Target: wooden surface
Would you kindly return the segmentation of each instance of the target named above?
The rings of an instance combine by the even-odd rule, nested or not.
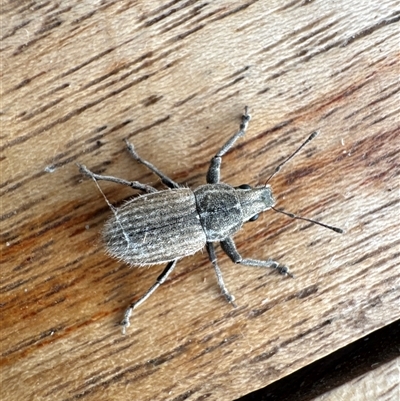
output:
[[[341,401],[345,400],[360,401],[367,401],[371,400],[380,401],[394,401],[400,399],[400,385],[399,380],[400,358],[399,358],[367,373],[362,376],[347,383],[347,384],[330,391],[323,395],[314,399],[316,401]]]
[[[171,1],[118,1],[86,2],[68,0],[63,2],[5,2],[2,9],[1,192],[1,294],[2,398],[25,400],[231,400],[274,381],[400,317],[399,254],[399,13],[399,1],[278,1]],[[181,261],[170,279],[135,314],[126,337],[117,325],[128,302],[140,296],[154,281],[163,266],[136,270],[106,256],[98,233],[110,212],[92,181],[81,178],[74,163],[78,161],[99,172],[161,186],[157,179],[131,160],[121,139],[130,138],[139,153],[177,181],[193,187],[204,183],[209,160],[221,144],[237,129],[242,108],[248,104],[253,118],[247,136],[223,159],[222,180],[232,184],[262,184],[281,160],[292,152],[314,129],[321,134],[272,181],[278,207],[341,227],[347,231],[342,235],[269,212],[247,226],[235,237],[239,249],[245,257],[264,258],[272,257],[290,266],[297,279],[282,278],[274,272],[234,265],[218,250],[218,255],[227,286],[236,297],[238,308],[234,309],[220,296],[213,271],[204,251]],[[118,205],[133,191],[105,182],[102,187],[110,201]]]
[[[362,337],[331,353],[262,388],[236,399],[238,401],[310,401],[324,396],[341,397],[341,401],[366,400],[364,401],[387,399],[397,401],[396,395],[400,390],[400,383],[398,371],[396,379],[396,365],[399,359],[400,339],[400,320],[396,321]],[[353,393],[353,397],[347,395]]]

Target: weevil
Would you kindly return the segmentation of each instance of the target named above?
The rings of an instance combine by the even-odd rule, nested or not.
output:
[[[245,135],[251,117],[246,106],[239,130],[224,144],[211,160],[206,179],[207,183],[193,190],[180,185],[138,155],[132,144],[125,140],[129,152],[134,159],[145,166],[156,175],[168,189],[160,191],[151,186],[135,181],[129,181],[111,176],[100,175],[92,172],[84,165],[78,165],[82,173],[92,178],[103,195],[114,215],[105,224],[103,235],[108,253],[114,257],[131,265],[141,266],[162,264],[166,263],[166,267],[146,293],[136,301],[130,304],[121,323],[124,335],[129,325],[133,310],[145,301],[164,282],[175,267],[178,260],[195,253],[205,247],[216,274],[217,281],[223,295],[229,303],[235,306],[235,297],[227,290],[215,253],[214,243],[219,242],[223,250],[234,263],[261,268],[273,268],[283,275],[293,276],[287,267],[272,259],[262,260],[243,258],[237,249],[232,236],[241,229],[244,223],[256,220],[260,213],[270,209],[287,215],[291,218],[305,220],[342,233],[342,229],[276,209],[275,202],[269,182],[274,175],[309,142],[316,136],[317,132],[312,133],[302,145],[276,168],[263,186],[255,187],[246,184],[236,187],[220,182],[220,171],[222,158],[232,147],[237,140]],[[118,208],[111,205],[100,188],[98,180],[112,181],[141,191],[145,194],[134,198]]]

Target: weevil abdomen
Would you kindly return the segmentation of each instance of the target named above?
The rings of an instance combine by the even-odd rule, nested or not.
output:
[[[121,207],[116,209],[114,216],[109,219],[105,226],[103,234],[109,254],[125,262],[136,265],[145,265],[158,264],[185,257],[196,252],[206,245],[206,236],[200,222],[196,206],[196,200],[192,190],[185,188],[157,192],[140,196],[128,202]]]

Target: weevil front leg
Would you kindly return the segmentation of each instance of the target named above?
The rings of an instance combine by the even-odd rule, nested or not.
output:
[[[152,164],[139,156],[135,150],[133,145],[125,139],[125,142],[127,146],[129,152],[134,159],[145,166],[156,175],[160,178],[163,183],[163,184],[172,189],[176,188],[180,188],[180,185],[171,179],[159,170]]]
[[[122,329],[122,333],[125,334],[127,328],[131,325],[129,320],[131,316],[134,309],[135,309],[145,301],[156,291],[159,286],[165,282],[168,276],[173,270],[176,266],[177,260],[169,262],[161,274],[157,277],[156,281],[144,295],[135,302],[131,303],[131,304],[125,312],[124,318],[121,322]]]
[[[263,261],[264,260],[247,259],[243,259],[239,253],[232,238],[228,237],[223,241],[221,241],[221,246],[224,251],[230,258],[234,263],[241,264],[254,267],[268,268],[272,268],[277,270],[281,274],[286,276],[295,277],[289,271],[289,269],[285,266],[280,265],[279,263],[273,260],[269,260]]]
[[[240,137],[244,136],[248,126],[251,117],[248,113],[248,108],[246,105],[244,112],[242,116],[242,120],[239,131],[232,136],[222,147],[217,153],[211,160],[209,168],[207,175],[207,184],[214,184],[219,183],[220,179],[220,170],[222,158],[231,148],[234,144]]]
[[[157,189],[149,185],[143,184],[137,181],[129,181],[119,178],[111,176],[100,175],[92,172],[84,165],[78,164],[78,166],[81,173],[91,178],[96,182],[99,180],[108,181],[127,186],[131,187],[131,188],[140,190],[144,192],[149,193],[157,192]]]
[[[217,277],[217,281],[222,293],[228,302],[232,304],[235,308],[236,306],[235,302],[235,297],[229,293],[229,292],[224,282],[222,275],[222,273],[218,265],[215,250],[213,245],[211,242],[207,242],[206,246],[207,252],[208,250],[209,258],[213,266]]]

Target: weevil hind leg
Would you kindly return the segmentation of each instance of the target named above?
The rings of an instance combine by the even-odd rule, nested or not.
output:
[[[241,264],[254,267],[268,268],[272,268],[277,270],[281,274],[287,276],[294,277],[293,275],[286,266],[281,265],[277,262],[273,260],[265,260],[267,261],[252,259],[243,259],[239,253],[232,238],[228,237],[223,241],[221,241],[221,246],[224,251],[230,258],[234,263]]]
[[[123,185],[128,186],[134,189],[140,190],[147,193],[157,192],[157,189],[149,185],[143,184],[137,181],[129,181],[119,178],[111,176],[102,175],[94,173],[88,169],[85,165],[77,164],[81,173],[93,179],[97,183],[98,180],[108,181]]]
[[[220,179],[220,169],[223,156],[231,149],[234,144],[240,137],[244,136],[248,126],[251,117],[248,113],[248,108],[246,105],[242,119],[239,131],[232,136],[221,148],[211,160],[208,172],[206,177],[208,184],[214,184],[219,183]]]
[[[156,175],[160,178],[163,183],[163,184],[172,189],[181,187],[180,185],[171,179],[159,170],[152,164],[139,156],[137,152],[135,151],[134,147],[129,141],[125,139],[125,142],[129,152],[134,159],[145,166]]]
[[[124,318],[120,324],[122,327],[122,333],[125,334],[127,329],[130,325],[130,318],[134,309],[135,309],[144,302],[156,291],[159,286],[165,282],[169,274],[172,272],[176,265],[177,259],[168,263],[162,273],[157,277],[156,281],[143,296],[136,301],[130,304],[130,305],[126,310],[124,314]]]
[[[218,284],[225,299],[235,307],[236,307],[235,301],[235,297],[231,294],[229,292],[224,282],[222,275],[222,273],[218,265],[215,251],[214,246],[211,242],[207,242],[206,247],[209,257],[210,260],[213,265],[216,275]]]

